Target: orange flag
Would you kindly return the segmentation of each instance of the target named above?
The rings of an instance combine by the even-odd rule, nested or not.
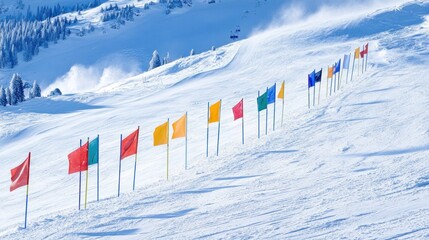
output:
[[[355,49],[354,59],[355,57],[355,59],[359,59],[360,57],[360,47],[359,47]]]
[[[328,67],[328,73],[327,78],[332,78],[333,76],[333,67]]]
[[[221,105],[221,101],[219,99],[219,101],[210,106],[209,111],[209,117],[208,122],[211,123],[219,122],[220,120]]]
[[[284,81],[283,81],[277,97],[277,98],[282,99],[284,99],[284,89],[285,85]]]
[[[173,130],[172,139],[184,137],[186,137],[186,130],[187,117],[185,113],[182,117],[172,124]]]
[[[153,137],[154,143],[153,141],[154,146],[163,145],[168,143],[169,133],[168,134],[169,127],[169,123],[168,121],[164,123],[155,128],[154,132],[153,133]]]

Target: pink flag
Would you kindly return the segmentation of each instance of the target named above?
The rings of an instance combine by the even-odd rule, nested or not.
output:
[[[234,117],[234,121],[235,120],[239,119],[243,117],[243,99],[241,99],[241,101],[236,104],[232,109]]]

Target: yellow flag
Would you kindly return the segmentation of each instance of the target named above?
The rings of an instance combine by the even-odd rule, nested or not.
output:
[[[283,81],[279,92],[277,97],[280,99],[284,99],[284,85],[285,85],[284,81]]]
[[[328,67],[328,73],[327,78],[332,78],[333,76],[333,67]]]
[[[210,123],[219,122],[220,120],[221,102],[221,100],[219,100],[219,101],[210,106],[209,111],[209,118],[208,122]]]
[[[168,121],[164,123],[155,128],[154,132],[153,133],[153,137],[154,143],[153,141],[154,146],[156,146],[166,144],[168,143],[168,139],[169,123]]]
[[[173,130],[172,139],[184,137],[186,136],[186,126],[187,118],[186,114],[182,116],[182,117],[172,124]]]
[[[360,47],[359,47],[355,49],[354,59],[355,57],[355,59],[359,59],[360,57]]]

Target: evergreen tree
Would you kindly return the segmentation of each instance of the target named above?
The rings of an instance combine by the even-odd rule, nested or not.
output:
[[[193,5],[192,4],[192,0],[183,0],[183,3],[189,6]]]
[[[0,105],[2,106],[6,106],[7,104],[6,92],[3,86],[1,86],[0,93]]]
[[[41,89],[39,85],[37,84],[36,79],[33,84],[32,89],[30,91],[30,98],[41,97]]]
[[[6,95],[7,103],[8,105],[12,105],[11,102],[12,104],[11,97],[11,93],[10,88],[7,88],[6,91]]]
[[[193,56],[195,53],[193,48],[190,52],[190,56]]]
[[[161,66],[161,61],[158,53],[157,50],[155,50],[152,55],[152,57],[149,63],[149,69],[147,70],[151,70],[156,68],[160,66]]]
[[[11,104],[11,105],[15,105],[20,102],[23,102],[25,99],[24,89],[23,86],[23,82],[21,78],[18,74],[14,74],[10,82],[10,86],[9,87],[11,94],[10,100]]]

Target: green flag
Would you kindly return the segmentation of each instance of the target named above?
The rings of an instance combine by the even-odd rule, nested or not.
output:
[[[267,96],[267,92],[265,92],[265,93],[258,97],[257,100],[258,107],[258,111],[261,111],[267,108],[268,100]]]
[[[88,165],[97,164],[99,161],[99,138],[97,135],[97,138],[96,138],[89,143],[88,152]]]

